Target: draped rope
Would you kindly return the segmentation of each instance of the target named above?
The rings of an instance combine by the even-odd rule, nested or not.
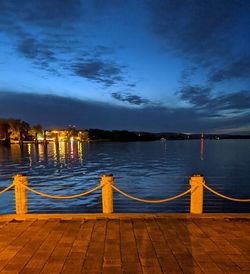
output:
[[[71,199],[81,197],[89,194],[101,188],[103,186],[99,185],[97,186],[92,189],[82,193],[73,195],[65,196],[59,196],[48,194],[45,193],[34,189],[25,185],[21,185],[30,191],[38,195],[49,198],[56,199]]]
[[[161,203],[166,202],[177,199],[189,193],[190,191],[191,193],[191,188],[175,196],[164,199],[156,200],[149,200],[138,198],[129,194],[128,194],[116,187],[117,186],[112,185],[112,188],[121,194],[127,197],[128,198],[141,202],[148,203]]]
[[[0,190],[0,195],[4,193],[10,189],[14,186],[14,183],[13,183],[7,187],[1,191]]]
[[[212,193],[222,198],[233,201],[238,202],[250,202],[250,199],[240,199],[227,196],[220,193],[214,190],[210,187],[205,184],[203,184],[204,187]]]

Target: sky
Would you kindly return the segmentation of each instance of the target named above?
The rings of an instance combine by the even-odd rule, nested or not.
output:
[[[250,134],[250,0],[144,0],[105,0],[21,0],[0,0],[0,118],[20,118],[34,125],[40,123],[46,128],[65,128],[73,123],[77,128],[124,129],[135,131],[165,132]]]

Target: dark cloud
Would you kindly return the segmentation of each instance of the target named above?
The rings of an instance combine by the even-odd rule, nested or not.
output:
[[[55,54],[46,44],[40,43],[36,40],[33,38],[32,37],[25,39],[21,40],[17,47],[18,52],[27,58],[34,59],[38,60],[36,61],[38,62],[40,61],[41,63],[46,62],[46,63],[57,60],[56,59]]]
[[[229,117],[235,116],[240,114],[245,113],[250,111],[250,90],[243,90],[236,92],[213,95],[211,88],[205,88],[198,86],[186,86],[181,89],[178,93],[180,98],[185,101],[191,104],[196,108],[203,111],[207,113],[212,113],[213,116],[219,116],[226,112],[224,111],[230,112]]]
[[[36,58],[39,52],[38,45],[34,39],[30,38],[28,39],[24,39],[26,40],[21,41],[17,48],[18,51],[26,57],[29,58]]]
[[[182,86],[186,86],[188,85],[190,81],[197,72],[197,68],[193,66],[189,66],[191,65],[187,66],[183,69],[182,70],[181,72],[179,81]]]
[[[36,68],[43,69],[57,75],[59,74],[58,70],[56,66],[60,67],[60,62],[56,55],[66,50],[66,47],[71,47],[75,48],[75,44],[69,46],[69,41],[73,41],[69,32],[75,23],[80,7],[80,1],[73,1],[75,2],[54,0],[52,1],[31,1],[25,0],[23,1],[0,1],[1,18],[0,19],[0,30],[11,39],[11,46],[16,50],[18,54],[30,60]]]
[[[250,109],[250,90],[243,90],[241,91],[227,94],[223,94],[219,96],[212,98],[209,104],[209,107],[215,108],[219,110],[221,109],[224,110],[235,110],[236,112],[245,111],[249,111]]]
[[[250,68],[250,64],[249,57],[250,53],[249,49],[250,39],[250,1],[240,0],[174,0],[158,0],[154,1],[148,1],[148,5],[151,16],[150,20],[152,33],[158,37],[167,53],[173,52],[179,57],[184,58],[188,62],[188,66],[196,66],[196,73],[206,75],[209,83],[217,83],[226,80],[244,78],[249,78]],[[189,71],[184,70],[180,80],[181,84],[186,85],[192,80],[197,78],[197,74],[190,74]]]
[[[150,103],[151,102],[147,99],[143,98],[140,96],[129,93],[122,93],[115,92],[111,94],[113,98],[119,101],[123,102],[127,102],[133,105],[145,105]]]
[[[1,104],[0,113],[0,117],[7,118],[12,117],[26,120],[32,124],[42,123],[46,128],[57,127],[65,127],[69,124],[75,124],[80,128],[124,129],[131,130],[140,130],[156,132],[168,131],[199,132],[203,130],[207,132],[215,132],[221,129],[227,130],[235,128],[235,133],[240,126],[242,131],[249,126],[250,115],[246,113],[239,116],[231,117],[220,117],[216,118],[202,115],[193,108],[168,108],[161,106],[146,106],[139,108],[120,107],[105,103],[85,101],[51,95],[37,95],[29,93],[20,93],[0,91],[0,100]],[[243,133],[249,133],[249,127],[247,132]]]
[[[132,88],[136,87],[136,84],[134,83],[130,83],[126,85],[130,88]]]
[[[72,76],[72,71],[76,75],[107,86],[111,86],[119,82],[125,85],[130,81],[125,77],[124,66],[118,65],[116,61],[113,61],[114,48],[101,43],[98,39],[93,38],[93,30],[89,32],[90,25],[95,29],[96,19],[105,17],[107,12],[111,12],[112,7],[121,6],[114,3],[117,1],[106,3],[99,1],[90,2],[79,0],[70,1],[52,0],[38,0],[6,1],[0,0],[0,31],[10,38],[12,48],[20,55],[29,59],[32,63],[33,67],[41,69],[59,76]],[[105,11],[101,16],[99,10]],[[90,38],[92,43],[88,42]]]
[[[211,99],[211,89],[197,86],[186,86],[182,88],[178,93],[181,99],[190,103],[196,106],[197,107],[202,107],[206,106]]]
[[[214,82],[218,82],[226,80],[241,78],[250,78],[250,55],[246,55],[248,56],[243,56],[238,60],[230,64],[227,64],[225,67],[218,70],[212,73],[212,75],[210,77],[210,81]]]
[[[214,57],[221,58],[221,54],[226,55],[235,45],[232,39],[232,35],[241,27],[241,37],[249,40],[250,29],[248,27],[243,29],[241,23],[242,18],[248,17],[250,9],[250,2],[243,0],[205,0],[201,1],[197,0],[178,0],[174,1],[168,0],[157,0],[155,1],[149,1],[150,9],[152,13],[152,28],[155,34],[166,42],[166,46],[171,46],[171,48],[184,54],[188,57],[197,58],[201,61],[201,58],[208,57],[213,59]]]
[[[69,26],[72,28],[72,22],[75,22],[82,14],[83,10],[82,1],[78,0],[70,1],[52,0],[44,0],[40,1],[34,0],[8,1],[0,0],[0,6],[2,19],[0,22],[7,29],[9,23],[14,19],[19,22],[27,23],[36,26],[50,28],[56,28],[60,27],[65,28]]]
[[[99,83],[105,84],[106,86],[110,86],[114,84],[123,80],[122,73],[122,67],[112,62],[99,59],[88,59],[86,60],[72,65],[72,69],[76,75]]]

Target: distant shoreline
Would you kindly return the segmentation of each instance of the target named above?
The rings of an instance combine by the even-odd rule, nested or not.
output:
[[[30,134],[26,134],[23,138],[19,140],[16,137],[14,138],[9,137],[8,140],[4,138],[0,139],[0,145],[4,146],[8,146],[11,144],[40,144],[44,144],[44,140],[47,143],[53,143],[73,141],[78,141],[87,143],[102,142],[124,142],[157,141],[163,141],[161,142],[170,141],[197,140],[200,140],[202,135],[205,140],[243,140],[250,139],[250,135],[241,135],[219,134],[191,134],[171,132],[163,132],[157,133],[121,130],[112,130],[90,129],[81,130],[71,129],[66,130],[64,129],[58,129],[56,130],[43,130],[40,134],[39,138],[37,138],[37,133],[34,137]],[[15,136],[16,136],[20,135],[20,132],[17,132]],[[9,133],[4,136],[10,135]]]
[[[87,141],[79,141],[75,140],[75,141],[85,143],[92,143],[111,142],[115,143],[122,142],[152,142],[159,141],[163,142],[176,141],[189,141],[200,140],[197,138],[182,139],[178,139],[170,138],[172,139],[159,140],[161,139],[153,140],[115,140],[103,139],[99,139]],[[212,138],[208,138],[205,140],[210,141],[231,140],[250,140],[250,139],[249,135],[246,139],[246,137],[242,138],[236,137],[238,138],[222,138],[218,139]],[[23,141],[23,144],[36,144],[36,142],[34,141]],[[3,142],[5,141],[0,140],[0,144],[1,146],[5,146],[7,145]],[[12,145],[19,144],[18,140],[14,142],[11,142],[10,145]],[[56,141],[49,140],[51,141],[47,141],[47,144],[52,143],[56,143]],[[39,145],[43,145],[44,143],[43,141],[39,141],[38,143]],[[66,142],[70,142],[70,140],[65,140],[67,141],[59,141],[58,143]]]

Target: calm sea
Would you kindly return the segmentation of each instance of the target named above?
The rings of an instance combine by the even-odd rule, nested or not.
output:
[[[103,143],[95,143],[61,142],[58,146],[52,143],[45,150],[43,145],[35,146],[27,143],[21,151],[18,145],[12,145],[11,148],[0,147],[0,190],[12,183],[12,176],[18,173],[27,174],[29,181],[29,185],[38,190],[47,193],[58,195],[70,195],[86,191],[99,184],[102,174],[114,174],[116,186],[132,195],[146,199],[160,199],[172,196],[189,189],[189,177],[194,173],[203,173],[207,184],[223,194],[239,198],[250,198],[250,140],[205,140],[205,145],[203,161],[200,156],[200,141],[168,141],[146,142],[114,143],[107,142]],[[69,200],[56,200],[45,198],[29,192],[29,212],[35,213],[54,212],[101,212],[101,189],[85,197]],[[189,195],[177,200],[161,204],[147,204],[133,201],[114,192],[114,206],[115,212],[189,212]],[[250,212],[250,203],[237,203],[224,200],[205,191],[204,212]],[[14,193],[12,189],[0,196],[0,213],[14,213],[15,209],[14,202]]]

